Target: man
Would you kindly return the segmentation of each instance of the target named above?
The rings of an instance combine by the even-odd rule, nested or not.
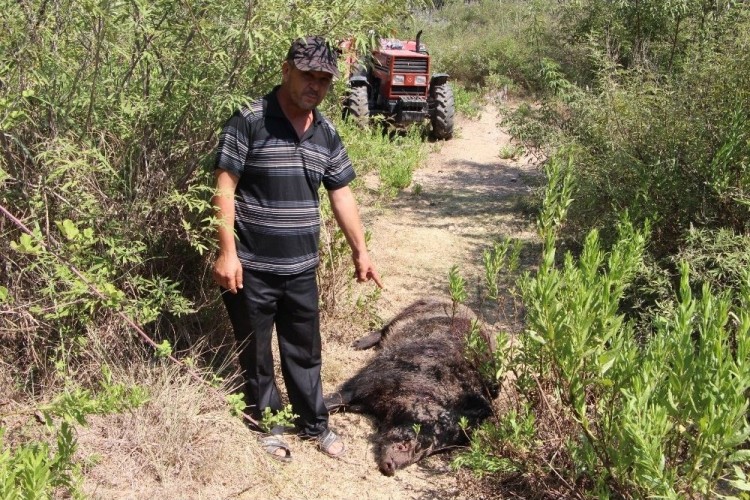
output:
[[[339,457],[344,451],[344,443],[328,426],[328,414],[322,399],[321,368],[321,347],[316,276],[320,222],[318,190],[321,181],[328,192],[334,215],[352,250],[356,277],[359,282],[371,280],[382,286],[367,250],[356,203],[348,185],[356,175],[335,128],[316,109],[325,96],[334,77],[338,75],[335,53],[321,36],[294,40],[282,65],[282,83],[267,95],[235,113],[224,126],[216,154],[216,192],[213,202],[222,223],[218,233],[219,252],[214,268],[214,279],[222,289],[222,296],[241,349],[239,357],[245,380],[244,391],[251,417],[259,421],[264,407],[278,412],[283,407],[275,380],[271,347],[273,325],[277,330],[283,378],[302,436],[316,440],[319,448],[330,456]],[[286,461],[292,457],[277,428],[260,442],[274,458]]]

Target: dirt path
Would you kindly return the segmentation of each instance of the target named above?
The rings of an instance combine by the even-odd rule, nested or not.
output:
[[[448,272],[453,265],[459,265],[471,298],[475,297],[476,286],[483,278],[481,254],[493,241],[505,236],[527,240],[534,239],[533,227],[521,214],[517,202],[532,189],[525,183],[536,172],[533,164],[526,158],[515,161],[499,159],[500,148],[509,143],[510,137],[496,125],[500,120],[495,107],[487,107],[479,119],[458,118],[455,139],[433,145],[426,166],[415,172],[413,184],[385,208],[362,208],[365,225],[372,231],[371,252],[384,281],[385,289],[378,303],[378,314],[387,320],[418,297],[431,296],[448,297]],[[472,493],[469,483],[450,470],[450,455],[434,456],[389,478],[377,471],[368,438],[373,434],[374,424],[366,417],[350,413],[332,415],[331,425],[345,436],[349,449],[348,461],[335,466],[340,481],[334,481],[317,494],[317,498],[351,498],[374,500],[481,498],[478,493]],[[325,364],[335,373],[328,372],[328,383],[339,383],[361,366],[373,354],[354,352],[347,346],[335,346],[330,343],[323,349],[328,351]]]
[[[494,241],[504,236],[528,240],[534,238],[533,227],[521,216],[518,201],[531,190],[524,182],[536,171],[528,157],[516,161],[499,159],[500,148],[509,144],[510,136],[497,126],[500,119],[495,107],[486,107],[479,119],[458,118],[455,139],[435,144],[426,166],[415,172],[412,186],[381,213],[375,215],[371,223],[373,256],[385,281],[385,290],[380,303],[384,317],[389,317],[420,294],[447,296],[448,272],[453,265],[458,265],[469,287],[482,281],[481,253]]]

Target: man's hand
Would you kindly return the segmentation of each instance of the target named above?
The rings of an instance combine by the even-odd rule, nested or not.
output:
[[[237,176],[229,172],[219,169],[216,173],[216,190],[212,200],[219,223],[217,232],[219,249],[219,253],[213,269],[214,281],[220,286],[234,294],[242,287],[243,278],[242,267],[236,252],[235,236],[233,227],[235,214],[234,199],[234,194],[239,180]]]
[[[220,253],[215,263],[213,271],[214,281],[220,286],[234,294],[236,294],[238,290],[243,288],[243,272],[241,263],[236,254],[232,256]]]
[[[371,280],[375,282],[378,287],[382,289],[383,286],[378,273],[369,257],[369,255],[366,251],[363,256],[362,254],[357,255],[353,255],[353,259],[355,268],[355,278],[361,283]]]
[[[339,226],[342,230],[351,249],[355,268],[355,277],[359,283],[374,280],[378,287],[383,288],[380,278],[368,254],[364,234],[355,200],[350,188],[346,186],[328,192],[332,210]]]

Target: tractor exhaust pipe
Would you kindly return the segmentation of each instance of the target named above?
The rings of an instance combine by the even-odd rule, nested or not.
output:
[[[419,30],[416,36],[415,43],[415,52],[419,53],[420,51],[420,40],[423,30]]]

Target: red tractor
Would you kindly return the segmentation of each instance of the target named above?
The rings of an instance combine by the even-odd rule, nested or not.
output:
[[[352,71],[352,75],[349,79],[349,89],[344,104],[344,116],[355,120],[365,125],[373,115],[383,115],[389,123],[397,126],[422,122],[429,118],[431,126],[430,134],[433,139],[448,139],[452,137],[455,108],[452,90],[447,81],[449,75],[445,73],[431,74],[431,59],[425,46],[420,43],[421,30],[414,41],[403,41],[391,39],[381,39],[378,47],[372,51],[370,55],[362,59]]]

